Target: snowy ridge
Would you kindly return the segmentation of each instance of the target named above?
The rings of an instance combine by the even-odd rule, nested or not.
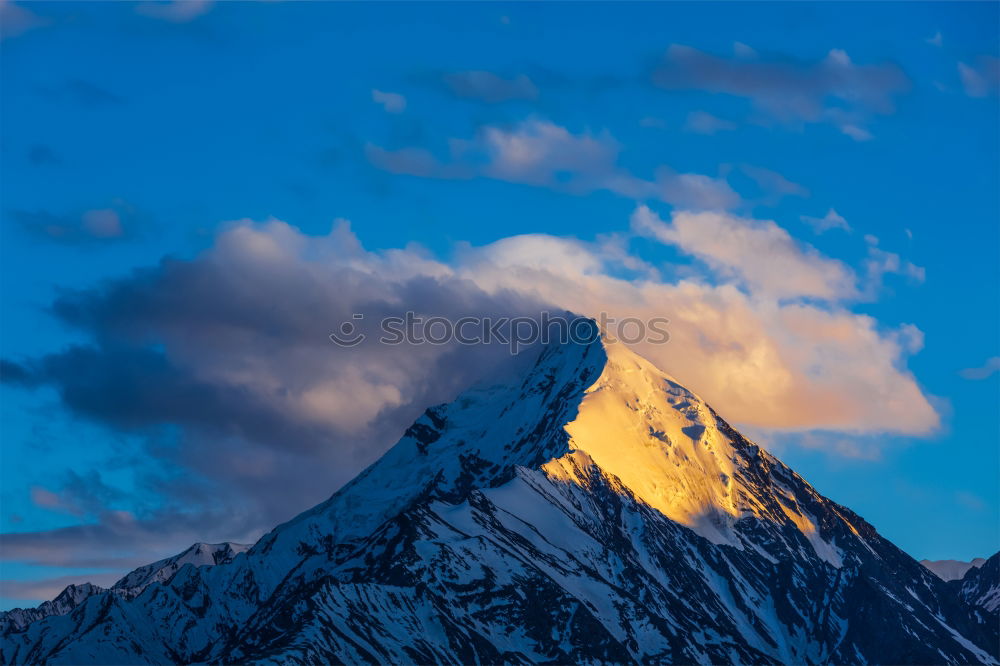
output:
[[[133,596],[139,593],[151,584],[167,581],[182,567],[189,564],[195,567],[216,565],[230,562],[239,554],[248,551],[251,545],[227,542],[216,544],[207,544],[198,542],[179,554],[135,569],[114,584],[111,589],[124,591]]]
[[[238,554],[249,549],[249,545],[225,542],[220,544],[196,543],[178,555],[135,569],[107,589],[88,583],[67,586],[54,600],[44,602],[35,608],[16,608],[0,613],[0,632],[23,630],[29,624],[45,617],[67,614],[93,595],[109,593],[129,598],[137,596],[151,583],[168,581],[179,568],[187,564],[197,567],[228,563]]]
[[[34,608],[16,608],[0,613],[0,631],[4,632],[21,630],[35,621],[54,615],[62,615],[68,613],[78,606],[86,599],[95,594],[105,592],[104,588],[88,583],[76,585],[69,585],[57,596],[52,601],[46,601]]]
[[[229,563],[200,568],[183,566],[129,598],[108,591],[92,595],[69,613],[36,621],[18,631],[5,631],[0,656],[4,663],[577,663],[582,662],[876,664],[998,663],[997,626],[988,622],[943,581],[883,538],[855,513],[823,497],[793,471],[735,431],[702,400],[618,342],[596,339],[591,343],[547,346],[522,373],[465,392],[449,404],[430,408],[382,458],[325,502],[278,527]]]

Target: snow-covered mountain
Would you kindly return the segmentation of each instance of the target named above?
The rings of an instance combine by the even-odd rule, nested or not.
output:
[[[920,560],[920,563],[929,569],[937,575],[943,580],[947,581],[958,580],[964,577],[969,570],[973,568],[979,568],[986,562],[986,558],[976,558],[969,562],[954,560]]]
[[[33,622],[52,615],[63,615],[68,613],[78,606],[86,599],[94,594],[106,592],[105,588],[89,583],[69,585],[52,600],[46,601],[34,608],[14,608],[8,611],[0,612],[0,632],[16,631],[21,630]]]
[[[3,633],[3,663],[569,663],[573,662],[871,664],[998,664],[998,630],[946,583],[885,539],[858,515],[824,497],[780,461],[742,436],[693,393],[618,342],[598,339],[588,344],[550,345],[520,375],[467,391],[451,403],[428,409],[381,459],[326,501],[277,528],[230,562],[209,567],[179,566],[174,574],[130,597],[110,592],[95,593],[70,611]]]
[[[168,581],[179,568],[187,564],[197,567],[228,563],[238,554],[250,549],[249,545],[226,542],[219,544],[196,543],[179,554],[136,569],[117,581],[112,587],[107,589],[88,583],[67,586],[54,600],[44,602],[35,608],[16,608],[0,613],[0,632],[17,631],[38,620],[49,616],[67,614],[92,595],[110,593],[129,598],[138,596],[150,583]]]
[[[149,584],[168,581],[182,567],[189,564],[195,567],[208,566],[229,563],[239,554],[248,551],[251,545],[228,542],[215,544],[198,543],[194,544],[179,554],[135,569],[114,584],[112,589],[121,591],[128,596],[135,596],[142,592]]]

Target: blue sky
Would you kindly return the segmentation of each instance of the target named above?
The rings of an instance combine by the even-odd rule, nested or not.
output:
[[[124,568],[179,551],[194,541],[248,538],[324,498],[385,448],[430,400],[445,400],[495,358],[460,363],[422,351],[402,360],[376,348],[349,359],[321,343],[338,318],[372,299],[451,313],[522,307],[528,298],[574,309],[667,316],[678,326],[673,343],[648,353],[833,499],[853,508],[914,557],[932,559],[985,557],[1000,548],[998,372],[1000,325],[996,4],[657,4],[9,3],[2,4],[2,247],[2,459],[3,605],[25,605],[80,577],[108,583]]]

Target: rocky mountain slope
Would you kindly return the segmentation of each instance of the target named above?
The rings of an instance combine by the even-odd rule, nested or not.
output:
[[[662,663],[936,664],[998,663],[998,628],[933,573],[894,546],[859,516],[821,495],[783,463],[739,434],[702,400],[623,345],[596,338],[587,344],[550,345],[521,374],[467,391],[451,403],[429,409],[382,458],[325,502],[278,527],[230,562],[209,567],[184,566],[132,597],[108,592],[92,594],[68,613],[46,617],[19,629],[4,629],[2,663],[530,663],[629,662]]]
[[[953,587],[961,598],[967,603],[998,615],[1000,620],[1000,552],[985,561],[983,565],[971,569],[960,579],[952,582]]]

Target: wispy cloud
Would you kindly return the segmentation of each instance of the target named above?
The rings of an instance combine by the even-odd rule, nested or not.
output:
[[[802,215],[799,219],[812,227],[816,234],[821,234],[833,229],[841,229],[849,232],[851,228],[846,219],[841,216],[835,209],[830,208],[823,217],[817,217]]]
[[[867,247],[867,257],[864,262],[867,283],[866,288],[866,294],[869,299],[874,299],[881,288],[885,275],[892,274],[902,276],[915,283],[922,283],[925,279],[925,269],[905,260],[899,254],[884,250],[879,247],[879,238],[869,234],[864,237]]]
[[[194,20],[210,11],[214,4],[214,0],[153,0],[146,2],[142,2],[136,6],[136,12],[149,17],[175,23],[186,23]]]
[[[703,111],[694,111],[688,114],[684,127],[686,131],[701,134],[711,135],[723,131],[728,131],[735,130],[737,126],[735,123],[722,119]]]
[[[55,242],[73,244],[119,240],[133,236],[138,230],[141,217],[134,207],[122,200],[115,200],[111,206],[85,210],[79,213],[62,215],[43,210],[13,210],[8,213],[9,217],[22,226],[27,231]]]
[[[1000,357],[995,356],[986,360],[982,366],[978,367],[968,368],[961,370],[959,374],[964,378],[970,380],[983,380],[989,378],[994,374],[1000,372]]]
[[[977,58],[974,65],[969,65],[963,62],[958,63],[958,69],[963,88],[968,96],[980,98],[996,95],[1000,89],[1000,58],[988,55],[984,55]]]
[[[773,170],[758,166],[746,164],[742,164],[739,168],[747,176],[756,183],[759,188],[765,193],[767,198],[773,203],[783,197],[789,196],[802,197],[810,197],[810,191],[802,185],[791,181],[781,174]]]
[[[637,177],[619,164],[620,145],[609,133],[573,132],[562,126],[540,119],[529,119],[511,127],[485,126],[471,139],[449,139],[449,159],[439,159],[426,149],[410,147],[392,151],[370,144],[367,149],[368,159],[373,165],[391,172],[431,178],[462,179],[481,177],[581,194],[604,190],[635,199],[656,199],[688,208],[707,209],[725,209],[740,205],[740,197],[724,179],[700,174],[678,173],[667,167],[660,168],[650,180]]]
[[[445,83],[454,94],[459,97],[479,100],[488,103],[498,103],[516,100],[534,100],[538,98],[539,92],[532,80],[523,74],[510,78],[504,78],[492,72],[480,70],[458,72],[447,74],[444,78]]]
[[[381,91],[373,88],[372,93],[372,100],[377,104],[381,105],[387,113],[397,114],[401,113],[406,109],[407,101],[403,95],[396,93]]]
[[[735,58],[720,57],[686,46],[672,45],[653,72],[652,80],[655,85],[668,90],[698,90],[748,98],[764,116],[778,123],[830,123],[854,139],[865,140],[871,136],[865,126],[872,115],[893,113],[895,109],[894,97],[909,89],[909,81],[900,69],[892,64],[856,65],[844,51],[833,49],[820,61],[805,62],[782,58],[764,58],[745,51]],[[838,106],[829,105],[831,98],[840,101]]]
[[[0,0],[0,39],[4,40],[21,35],[31,30],[48,24],[49,20],[38,15],[21,5],[9,0]]]

